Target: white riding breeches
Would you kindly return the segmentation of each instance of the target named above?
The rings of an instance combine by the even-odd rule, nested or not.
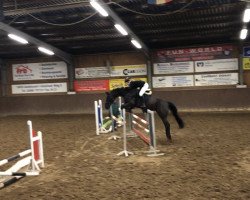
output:
[[[143,95],[149,87],[148,83],[145,83],[143,87],[141,89],[139,93],[139,96],[143,96]]]

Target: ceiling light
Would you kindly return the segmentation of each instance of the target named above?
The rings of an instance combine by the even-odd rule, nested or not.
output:
[[[141,49],[142,47],[138,41],[134,39],[132,39],[131,42],[136,48]]]
[[[249,9],[245,9],[243,17],[243,22],[249,22],[250,20],[250,9],[248,8]]]
[[[104,11],[104,7],[103,9],[100,4],[95,0],[91,0],[90,2],[91,6],[97,10],[102,16],[107,17],[108,15],[107,11],[105,9]]]
[[[38,47],[38,50],[46,54],[50,55],[54,55],[54,52],[43,47]]]
[[[120,25],[118,24],[116,24],[114,25],[117,30],[123,35],[128,35],[128,32]]]
[[[23,44],[28,44],[28,41],[26,40],[25,39],[13,34],[8,34],[8,38],[9,36],[10,38]]]
[[[246,39],[248,31],[246,28],[243,28],[240,33],[240,39],[244,40],[245,39]]]

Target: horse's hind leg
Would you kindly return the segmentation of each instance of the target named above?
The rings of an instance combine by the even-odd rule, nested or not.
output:
[[[172,140],[170,130],[170,124],[166,118],[161,120],[163,121],[163,124],[164,122],[166,136],[169,141],[171,141]]]
[[[171,137],[170,128],[170,124],[167,119],[167,115],[169,115],[167,113],[163,114],[159,114],[158,112],[158,114],[160,117],[165,127],[165,131],[167,139],[168,139],[170,142],[172,138]]]
[[[161,119],[165,127],[165,131],[167,139],[167,140],[171,141],[172,137],[171,139],[170,126],[170,124],[167,119],[168,115],[168,110],[166,109],[167,105],[163,102],[164,103],[159,103],[157,106],[156,111],[159,116]]]

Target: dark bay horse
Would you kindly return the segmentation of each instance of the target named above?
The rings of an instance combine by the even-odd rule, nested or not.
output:
[[[151,111],[156,111],[159,116],[161,119],[165,127],[165,130],[167,139],[171,141],[170,127],[170,123],[168,122],[167,118],[169,111],[171,111],[179,126],[179,128],[184,128],[184,123],[182,119],[180,117],[177,110],[176,106],[172,103],[158,98],[154,98],[153,96],[144,94],[143,99],[144,97],[145,107],[142,106],[138,96],[138,89],[132,89],[128,87],[120,87],[122,88],[117,88],[109,92],[106,92],[107,95],[105,105],[105,109],[109,109],[111,105],[115,100],[119,96],[123,97],[124,103],[121,108],[125,108],[127,112],[132,112],[130,111],[134,108],[141,108],[145,113],[147,109],[153,110]]]

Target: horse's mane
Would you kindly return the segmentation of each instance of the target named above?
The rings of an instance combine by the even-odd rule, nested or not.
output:
[[[110,91],[111,96],[114,98],[119,97],[117,96],[122,96],[123,97],[133,90],[135,90],[128,87],[118,87],[120,88],[116,88]]]

